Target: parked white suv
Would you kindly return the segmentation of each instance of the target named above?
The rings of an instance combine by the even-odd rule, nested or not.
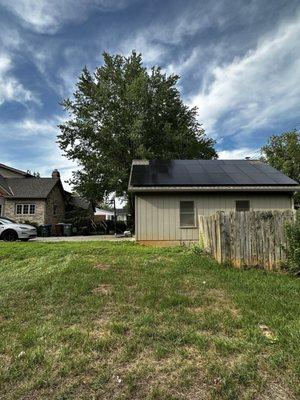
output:
[[[37,235],[37,231],[35,227],[29,225],[23,224],[18,223],[10,219],[2,217],[0,217],[0,240],[9,241],[14,241],[18,240],[27,241],[32,238],[35,238]]]

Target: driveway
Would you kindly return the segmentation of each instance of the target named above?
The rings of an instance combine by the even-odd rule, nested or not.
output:
[[[32,241],[39,242],[51,242],[72,241],[132,241],[136,240],[132,237],[116,237],[113,235],[92,235],[90,236],[74,236],[44,237],[37,237],[37,238],[32,240]]]

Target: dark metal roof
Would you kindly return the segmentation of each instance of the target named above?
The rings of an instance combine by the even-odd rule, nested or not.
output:
[[[5,179],[7,186],[9,187],[12,194],[10,197],[16,198],[37,199],[42,199],[47,198],[50,192],[53,188],[59,181],[57,178],[38,178],[24,178],[23,179],[17,178],[9,178]]]
[[[141,161],[133,162],[129,185],[129,189],[137,187],[161,187],[208,186],[228,186],[232,187],[237,186],[285,186],[285,185],[298,187],[298,183],[270,166],[263,163],[257,160],[159,160]]]

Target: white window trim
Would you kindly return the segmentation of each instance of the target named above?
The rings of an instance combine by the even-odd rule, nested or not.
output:
[[[36,214],[36,204],[34,203],[16,203],[15,206],[15,215],[20,215],[31,216]],[[30,213],[30,206],[34,206],[34,213]],[[27,205],[28,209],[28,213],[24,213],[24,205],[26,207]],[[17,210],[21,205],[21,213],[18,213]]]
[[[179,203],[179,228],[182,229],[193,229],[197,228],[196,217],[196,212],[195,201],[193,200],[180,200]],[[192,225],[180,225],[180,219],[181,214],[184,214],[188,215],[192,214],[191,212],[187,212],[181,213],[181,209],[180,204],[182,202],[193,202],[193,208],[194,224]]]

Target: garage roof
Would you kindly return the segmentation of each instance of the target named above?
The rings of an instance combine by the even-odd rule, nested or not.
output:
[[[225,187],[227,186],[232,188],[243,187],[267,187],[281,187],[288,186],[297,188],[299,184],[274,168],[258,160],[152,160],[148,161],[144,160],[133,161],[129,185],[129,189],[152,187],[160,188],[167,187]]]

